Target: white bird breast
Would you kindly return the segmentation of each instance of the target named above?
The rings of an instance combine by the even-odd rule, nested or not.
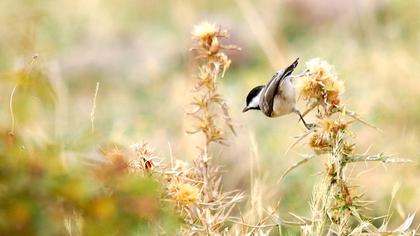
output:
[[[279,91],[275,97],[274,99],[272,116],[280,116],[288,114],[292,112],[295,106],[296,100],[296,98],[294,86],[290,78],[290,77],[282,81],[279,86]]]

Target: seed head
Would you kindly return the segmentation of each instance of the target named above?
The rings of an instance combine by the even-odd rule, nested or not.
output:
[[[337,80],[337,76],[333,67],[324,60],[317,58],[311,60],[306,63],[306,75],[298,80],[296,85],[298,92],[303,99],[309,101],[313,100],[319,102],[330,105],[333,107],[337,107],[340,103],[340,96],[344,89],[342,82]]]
[[[340,119],[336,119],[334,120],[329,117],[325,117],[323,118],[318,120],[318,125],[321,129],[321,132],[328,134],[335,135],[340,131],[346,129],[349,123],[350,122],[344,122]]]
[[[136,143],[132,145],[131,145],[129,150],[131,155],[129,162],[130,172],[136,172],[140,171],[140,172],[145,170],[148,171],[152,170],[158,163],[155,162],[154,159],[157,159],[154,153],[148,143]]]
[[[174,192],[172,196],[175,201],[183,205],[187,205],[196,203],[198,199],[199,195],[199,189],[194,186],[190,184],[184,183],[178,183],[175,187]]]
[[[220,26],[219,28],[216,24],[207,22],[204,22],[200,24],[195,26],[192,33],[193,37],[198,40],[204,43],[210,43],[211,46],[211,40],[215,37],[220,33]]]
[[[310,60],[306,63],[306,67],[310,74],[318,81],[326,80],[328,79],[332,80],[336,80],[336,74],[334,68],[327,62],[326,61],[319,58],[315,58]]]
[[[331,140],[329,136],[323,133],[316,132],[312,134],[312,135],[310,138],[309,144],[311,148],[313,148],[317,153],[321,153],[331,146]]]
[[[333,80],[329,79],[330,80],[325,80],[324,84],[325,94],[324,96],[325,102],[329,104],[334,106],[338,106],[340,103],[340,96],[343,92],[344,90],[344,86],[342,82],[342,81]]]
[[[322,84],[318,82],[315,78],[315,77],[310,76],[306,76],[301,78],[296,82],[296,87],[301,98],[305,100],[309,100],[313,98],[317,100],[321,98],[322,97],[322,93],[323,87],[322,89]]]

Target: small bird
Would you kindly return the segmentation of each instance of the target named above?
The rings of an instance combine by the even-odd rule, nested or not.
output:
[[[293,63],[284,70],[278,70],[266,86],[261,85],[254,88],[250,91],[246,99],[246,106],[243,110],[243,112],[250,110],[261,110],[267,117],[279,117],[293,112],[298,114],[303,123],[307,129],[311,129],[313,124],[307,124],[299,111],[296,107],[296,98],[295,89],[292,81],[292,77],[290,76],[298,64],[299,57]]]

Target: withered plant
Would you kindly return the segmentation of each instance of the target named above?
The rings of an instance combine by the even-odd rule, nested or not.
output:
[[[236,46],[223,44],[223,40],[228,37],[228,33],[215,24],[205,22],[196,26],[192,33],[194,44],[192,50],[198,67],[193,90],[193,100],[191,104],[191,109],[188,113],[194,120],[194,129],[186,132],[202,136],[203,143],[198,147],[199,153],[191,166],[187,167],[183,164],[172,168],[180,175],[170,180],[172,186],[169,190],[188,226],[183,227],[182,231],[187,234],[222,235],[226,227],[226,221],[235,204],[242,199],[242,194],[237,191],[225,192],[221,186],[220,166],[212,164],[212,154],[209,150],[212,145],[224,143],[227,128],[234,134],[234,129],[227,105],[218,89],[218,83],[223,77],[231,62],[224,50],[241,50]]]
[[[354,154],[355,143],[350,142],[353,134],[349,129],[351,122],[358,121],[367,124],[354,112],[349,111],[342,101],[341,96],[344,88],[343,82],[339,80],[333,67],[324,60],[316,58],[307,62],[305,71],[296,78],[296,85],[299,95],[306,103],[307,110],[304,114],[314,112],[316,117],[315,128],[301,137],[309,136],[308,144],[315,154],[306,159],[323,156],[326,168],[322,174],[321,180],[314,188],[311,205],[312,219],[302,226],[302,235],[362,235],[363,233],[376,235],[390,233],[406,233],[411,222],[405,222],[409,225],[401,231],[388,231],[385,224],[379,228],[373,226],[372,219],[365,214],[367,202],[362,199],[362,194],[358,194],[348,174],[347,168],[352,162],[379,161],[386,163],[398,163],[405,162],[405,160],[392,158],[381,153],[376,155]]]
[[[197,72],[195,76],[195,84],[193,90],[193,100],[191,104],[191,110],[186,113],[194,120],[193,129],[186,132],[190,134],[201,136],[202,143],[198,146],[199,153],[192,163],[176,159],[171,155],[170,163],[165,162],[156,157],[145,144],[136,144],[132,146],[131,151],[109,150],[104,154],[114,165],[128,172],[144,175],[150,175],[160,180],[165,189],[163,200],[172,202],[180,216],[183,223],[177,233],[181,235],[229,235],[228,220],[235,204],[243,199],[243,194],[238,191],[224,191],[221,186],[222,180],[219,166],[211,162],[213,158],[210,149],[212,145],[223,144],[227,136],[226,131],[235,134],[234,126],[226,103],[218,89],[218,81],[223,78],[226,71],[230,65],[231,61],[223,51],[228,50],[240,50],[240,48],[233,45],[224,45],[223,40],[228,37],[228,33],[215,24],[205,22],[196,26],[192,32],[194,44],[192,51],[197,63]]]

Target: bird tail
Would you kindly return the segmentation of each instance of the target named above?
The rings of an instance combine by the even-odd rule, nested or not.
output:
[[[285,78],[292,74],[292,73],[297,66],[298,64],[299,58],[297,58],[293,63],[284,70],[284,72],[281,77]]]

